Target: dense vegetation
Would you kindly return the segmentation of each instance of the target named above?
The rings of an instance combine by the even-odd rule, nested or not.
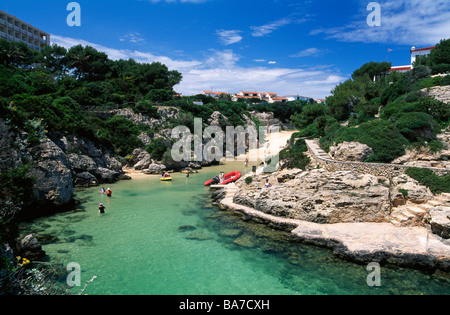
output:
[[[421,89],[437,86],[450,85],[450,75],[432,77],[431,74],[450,72],[450,40],[442,40],[431,53],[428,57],[419,58],[413,70],[405,73],[389,72],[391,64],[384,62],[379,63],[373,62],[368,63],[353,72],[352,78],[338,85],[326,100],[326,105],[320,104],[313,104],[305,106],[302,110],[291,116],[291,122],[300,131],[299,136],[314,138],[321,138],[320,144],[327,151],[331,145],[347,141],[356,141],[369,145],[375,152],[367,158],[366,162],[389,162],[405,153],[405,148],[415,146],[429,146],[433,151],[443,147],[436,138],[436,134],[449,125],[450,113],[450,107],[446,104],[435,99],[422,96]]]
[[[279,159],[284,161],[285,167],[290,169],[294,168],[305,169],[308,164],[310,163],[310,159],[305,154],[307,151],[307,147],[306,143],[304,139],[297,139],[299,133],[295,133],[291,136],[290,143],[287,147],[280,151],[279,155]]]
[[[446,193],[450,193],[450,175],[440,176],[436,175],[432,170],[420,168],[409,168],[406,170],[406,174],[420,183],[426,186],[435,194],[439,194],[444,192]]]

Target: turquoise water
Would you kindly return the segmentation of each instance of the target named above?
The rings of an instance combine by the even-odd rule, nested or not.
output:
[[[96,280],[88,285],[84,293],[92,295],[102,294],[215,295],[232,295],[351,294],[450,294],[450,281],[446,277],[425,274],[417,271],[395,267],[381,267],[381,287],[370,287],[365,283],[369,272],[366,267],[337,259],[329,250],[288,242],[286,232],[275,231],[263,225],[244,221],[239,217],[221,211],[211,205],[210,195],[211,191],[203,186],[203,182],[219,172],[243,168],[241,162],[207,168],[187,178],[181,173],[173,174],[173,182],[161,182],[156,175],[110,185],[113,192],[112,199],[100,194],[99,188],[77,189],[75,197],[82,202],[77,210],[37,220],[22,227],[22,232],[32,231],[41,234],[50,234],[57,237],[57,241],[43,246],[51,261],[66,264],[76,262],[80,264],[82,273],[82,286],[95,275]],[[99,202],[105,203],[105,214],[97,215]]]

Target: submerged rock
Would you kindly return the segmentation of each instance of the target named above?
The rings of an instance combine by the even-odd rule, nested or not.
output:
[[[240,246],[247,248],[251,248],[255,247],[256,244],[255,244],[251,235],[247,234],[243,234],[243,235],[234,240],[233,243]]]
[[[191,231],[196,230],[196,227],[191,225],[183,225],[181,226],[180,227],[179,225],[178,230],[183,231]]]
[[[200,241],[212,239],[212,236],[204,232],[199,231],[197,232],[192,233],[187,236],[186,235],[186,239],[193,240],[198,240]]]

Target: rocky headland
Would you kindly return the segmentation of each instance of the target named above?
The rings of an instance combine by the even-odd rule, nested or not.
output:
[[[332,249],[337,256],[361,263],[375,262],[396,264],[421,269],[450,271],[450,194],[435,195],[427,188],[405,174],[393,174],[393,176],[378,176],[359,172],[355,170],[331,171],[316,165],[313,158],[311,163],[305,170],[297,169],[285,169],[270,173],[259,172],[247,174],[233,186],[217,191],[213,196],[220,208],[233,211],[253,220],[281,229],[290,231],[296,241],[322,246]],[[360,162],[370,149],[358,143],[348,143],[332,149],[333,157]],[[272,186],[267,189],[264,184],[268,178]],[[245,181],[245,177],[251,177],[252,181]]]

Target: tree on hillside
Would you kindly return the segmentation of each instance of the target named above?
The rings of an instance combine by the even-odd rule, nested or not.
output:
[[[75,75],[76,75],[77,79],[85,78],[89,80],[98,79],[102,79],[106,74],[109,70],[107,64],[108,57],[105,53],[97,51],[97,50],[90,46],[83,47],[82,45],[78,45],[69,49],[67,53],[67,62],[68,68],[73,70]]]
[[[68,51],[63,47],[56,45],[51,46],[45,46],[41,49],[36,58],[37,62],[47,69],[49,72],[54,74],[58,76],[64,74],[67,70],[67,60],[66,56]]]
[[[431,50],[430,57],[432,65],[446,64],[450,64],[450,39],[445,39],[447,40],[441,40],[440,43],[435,46],[435,49]]]
[[[9,67],[16,67],[16,68],[29,66],[33,64],[36,55],[36,51],[30,49],[27,44],[20,42],[12,42],[4,40],[0,40],[0,64]]]
[[[353,72],[352,77],[354,80],[359,77],[366,75],[372,80],[377,76],[387,72],[392,66],[392,63],[386,62],[370,62],[365,64],[361,67]]]

